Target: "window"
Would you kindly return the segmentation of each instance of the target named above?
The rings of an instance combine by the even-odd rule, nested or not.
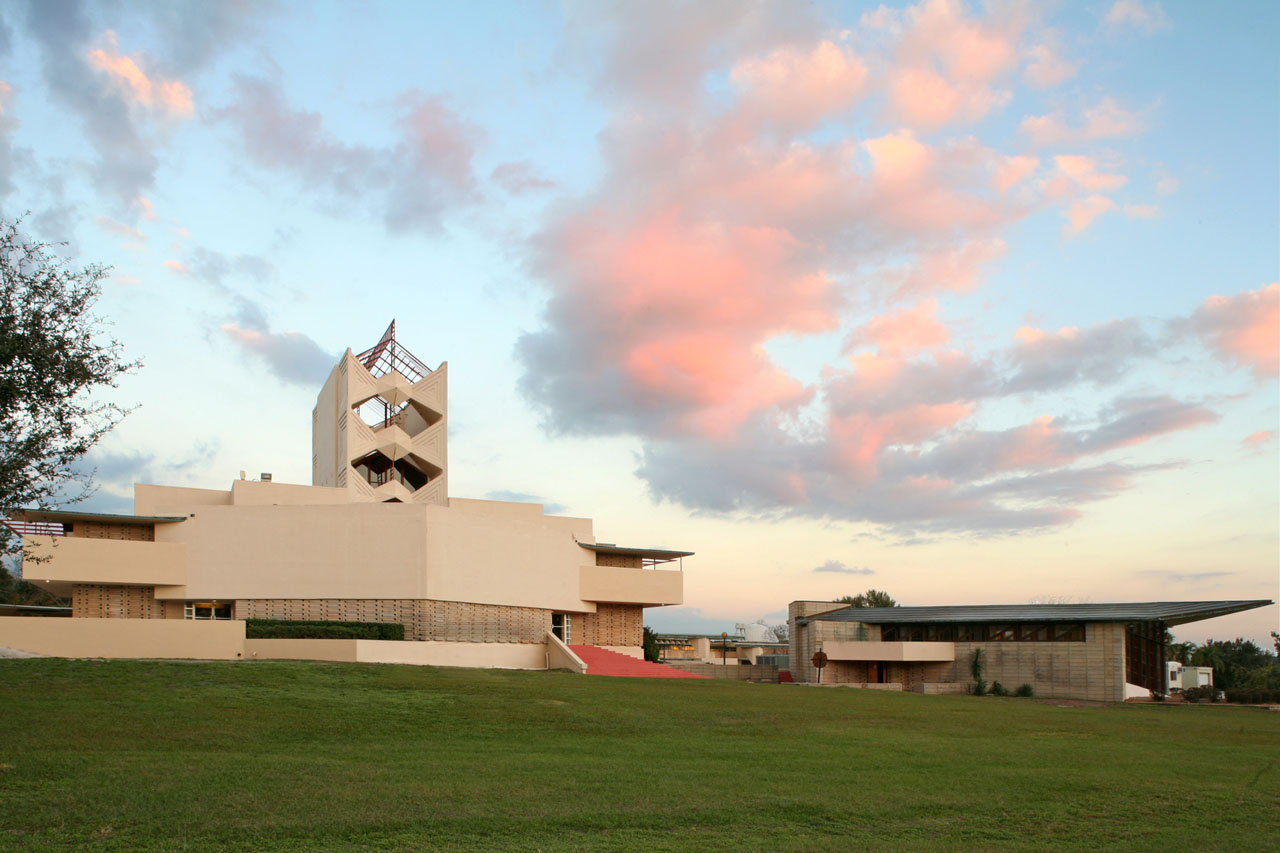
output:
[[[1020,641],[1050,641],[1054,638],[1051,628],[1047,624],[1027,623],[1018,626],[1018,636]]]
[[[232,604],[228,602],[206,601],[208,602],[186,602],[184,608],[184,618],[195,620],[232,620]]]
[[[567,645],[572,642],[572,628],[571,615],[566,613],[552,613],[552,633],[563,642]]]

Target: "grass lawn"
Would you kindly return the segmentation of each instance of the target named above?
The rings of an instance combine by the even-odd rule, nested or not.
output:
[[[197,663],[0,660],[0,848],[313,850],[364,849],[804,850],[882,848],[1277,849],[1280,829],[1280,712],[1207,706],[1058,706],[1033,700],[920,695],[705,681],[608,679],[560,674],[290,662]]]

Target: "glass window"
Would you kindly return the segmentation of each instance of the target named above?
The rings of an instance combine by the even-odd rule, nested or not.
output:
[[[207,601],[205,602],[186,602],[184,606],[184,618],[196,620],[229,620],[233,618],[232,611],[232,602],[221,602]]]
[[[1017,639],[1017,631],[1016,626],[1010,625],[1000,624],[988,626],[988,641],[1013,641]]]
[[[1054,639],[1059,642],[1068,641],[1083,642],[1085,639],[1085,630],[1084,623],[1074,622],[1055,623],[1054,630]]]
[[[564,643],[569,645],[572,641],[571,615],[566,613],[552,613],[552,633]]]

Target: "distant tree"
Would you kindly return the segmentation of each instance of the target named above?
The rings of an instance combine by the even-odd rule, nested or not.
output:
[[[770,630],[774,636],[776,641],[780,643],[788,642],[789,638],[789,627],[788,623],[781,623],[770,626]]]
[[[885,608],[898,606],[897,602],[886,592],[870,589],[856,596],[845,596],[835,599],[835,603],[844,603],[856,608]]]
[[[1197,666],[1207,666],[1214,668],[1214,685],[1220,689],[1248,687],[1255,678],[1266,680],[1268,670],[1277,665],[1277,656],[1248,640],[1237,638],[1232,641],[1222,641],[1210,640],[1197,648],[1192,656],[1191,664]]]
[[[648,626],[644,626],[642,643],[644,660],[656,663],[660,661],[660,650],[656,636],[652,629]]]
[[[47,606],[66,605],[66,601],[35,585],[22,580],[16,571],[11,572],[8,567],[0,563],[0,603]],[[19,561],[15,555],[12,560],[13,565]]]
[[[1183,665],[1190,665],[1193,657],[1198,647],[1194,642],[1174,642],[1172,635],[1166,635],[1167,653],[1167,659],[1171,661],[1176,661]]]
[[[1280,658],[1280,633],[1271,630],[1270,634],[1275,650],[1275,654]]]
[[[95,264],[77,270],[55,254],[52,244],[28,241],[20,232],[20,221],[0,223],[0,512],[24,508],[47,508],[84,499],[93,493],[92,477],[75,470],[75,463],[129,412],[96,396],[102,389],[116,387],[117,379],[139,363],[124,361],[121,344],[102,333],[104,321],[93,313],[108,268]],[[0,524],[0,555],[12,555],[20,549],[20,538]]]
[[[1030,604],[1074,604],[1087,603],[1091,600],[1087,597],[1067,594],[1045,594],[1032,597],[1028,602]]]

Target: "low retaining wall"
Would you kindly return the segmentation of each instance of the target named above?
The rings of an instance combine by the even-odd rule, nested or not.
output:
[[[239,620],[211,621],[147,619],[38,619],[18,617],[0,617],[0,645],[36,654],[72,658],[115,658],[233,660],[241,658],[245,642],[245,623]]]
[[[967,694],[970,689],[969,683],[951,682],[926,682],[921,684],[918,692],[926,694]]]
[[[546,669],[561,669],[580,674],[586,674],[588,670],[587,664],[570,648],[552,632],[548,632],[546,636]]]
[[[285,659],[484,668],[543,669],[547,668],[546,645],[541,643],[521,644],[372,640],[360,639],[256,639],[245,641],[246,659]]]
[[[779,668],[775,666],[763,665],[726,665],[701,663],[663,662],[667,666],[694,674],[712,678],[771,683],[777,683]]]

